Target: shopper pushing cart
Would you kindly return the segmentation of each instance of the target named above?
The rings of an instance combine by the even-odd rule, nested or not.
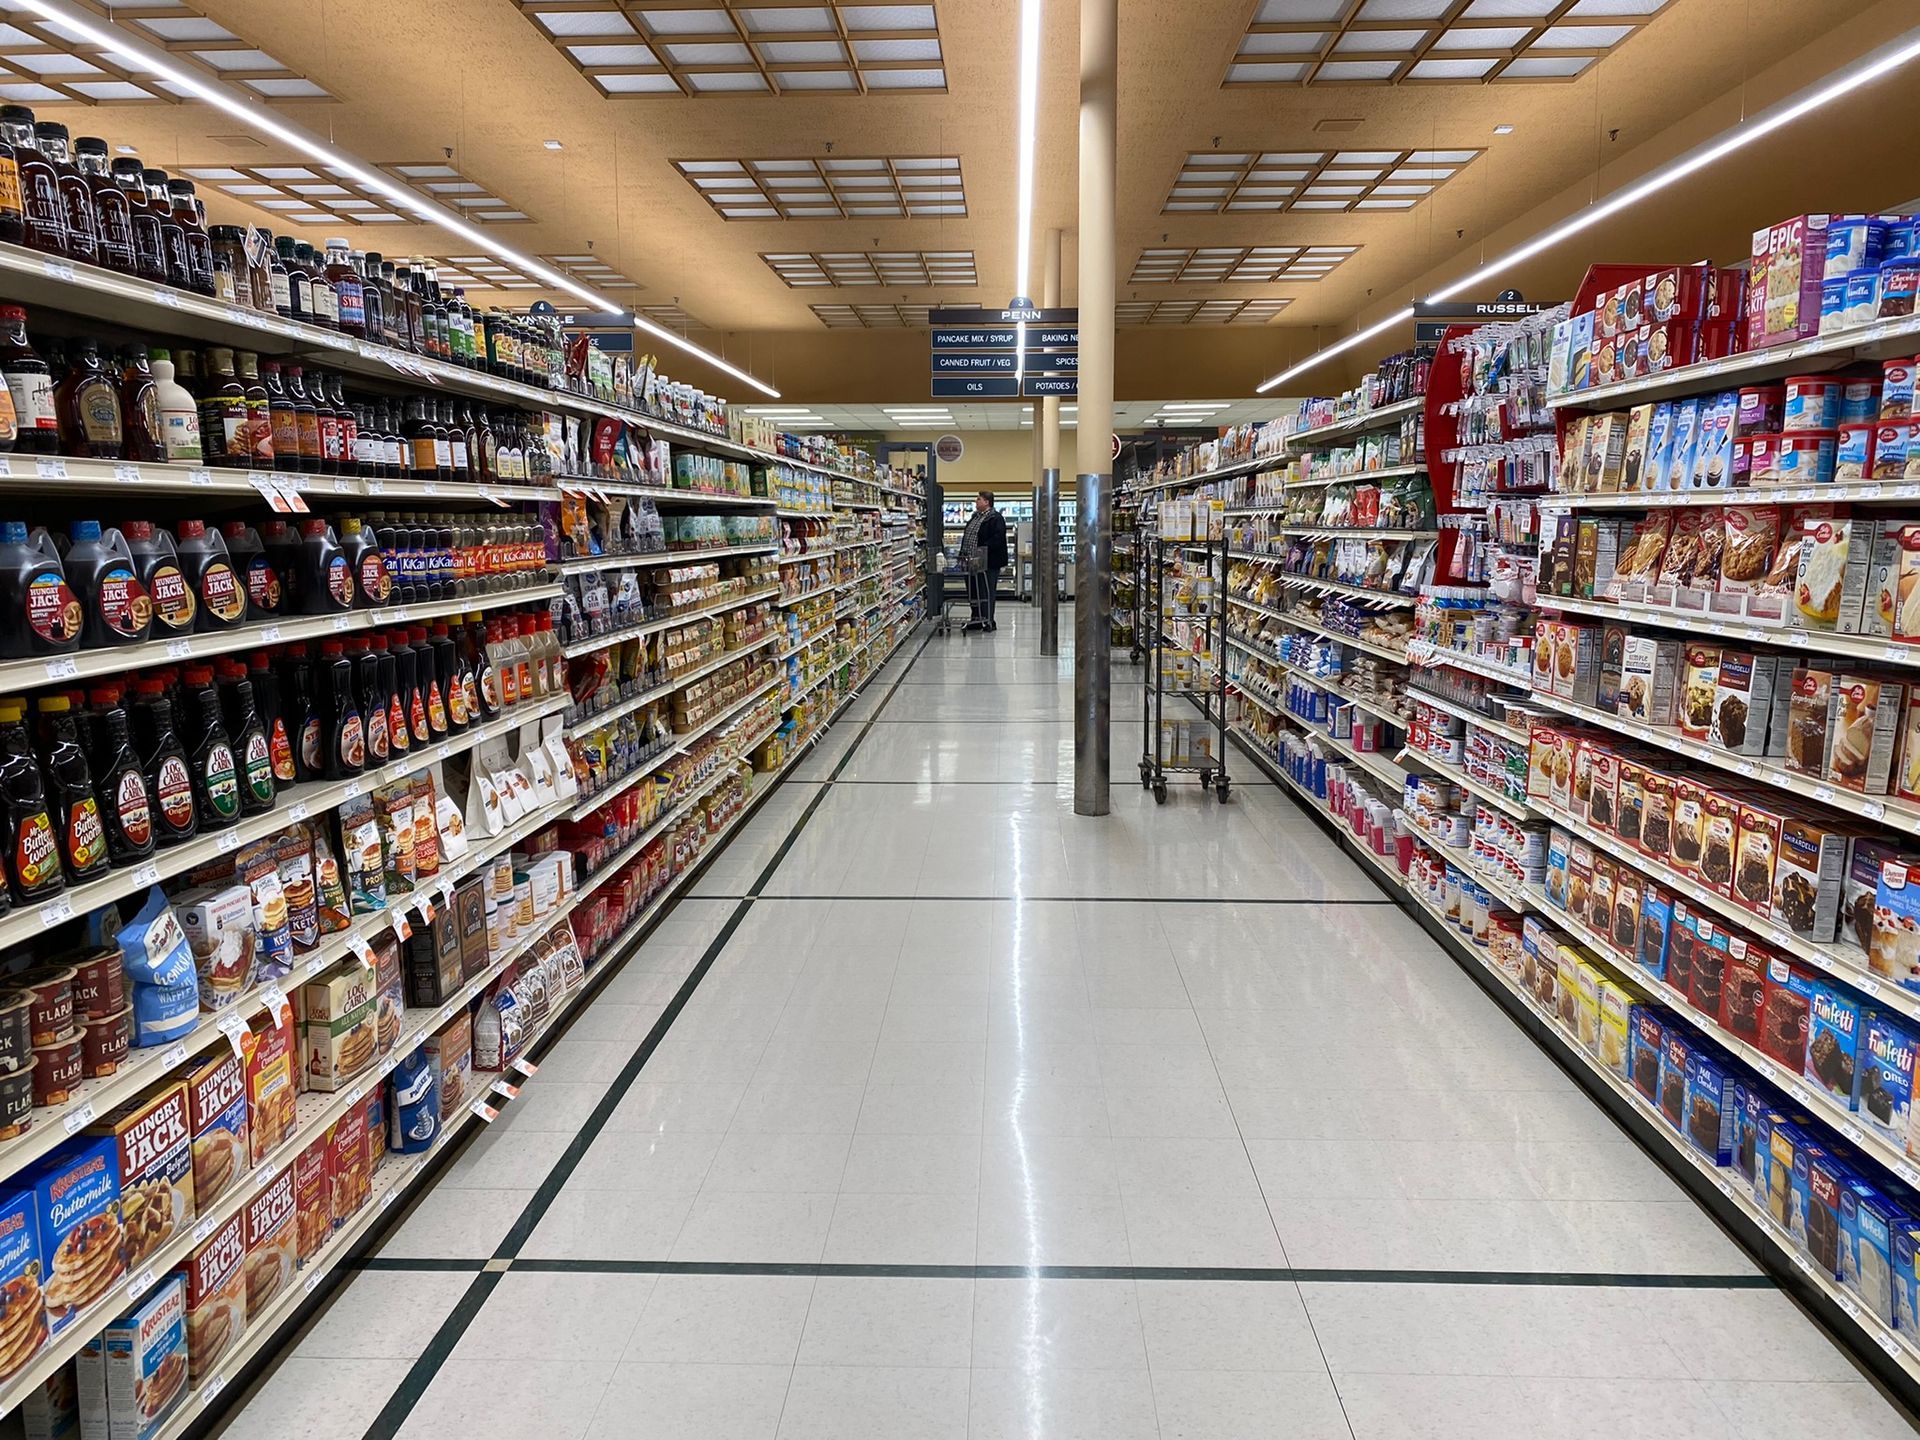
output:
[[[1005,520],[994,507],[992,493],[983,489],[976,494],[974,511],[963,534],[960,549],[962,567],[967,573],[973,614],[963,632],[996,630],[995,607],[999,577],[1007,562]]]

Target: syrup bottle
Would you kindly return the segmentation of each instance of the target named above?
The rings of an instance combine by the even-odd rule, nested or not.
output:
[[[73,163],[69,151],[69,131],[65,125],[52,122],[37,122],[34,127],[35,138],[41,152],[54,171],[66,232],[66,248],[70,259],[89,264],[100,263],[97,219],[90,185]]]
[[[67,252],[64,200],[60,192],[57,170],[40,150],[35,133],[34,113],[30,108],[18,105],[0,106],[0,133],[13,150],[20,184],[24,225],[23,243],[31,248],[63,257]]]
[[[146,740],[144,766],[147,790],[152,800],[155,842],[162,849],[195,837],[199,829],[193,783],[185,750],[176,732],[173,707],[162,678],[152,677],[137,681],[134,688],[144,724]]]
[[[65,693],[39,697],[37,704],[45,749],[43,770],[57,846],[69,880],[78,882],[104,872],[110,864],[107,836],[90,767],[81,746],[71,701]]]
[[[327,779],[341,779],[360,774],[366,765],[366,734],[356,697],[353,664],[347,659],[344,644],[336,639],[322,642],[320,663],[319,708],[321,718],[324,774]]]
[[[97,519],[71,522],[71,544],[63,564],[84,616],[82,642],[88,649],[140,643],[147,639],[152,627],[153,605],[137,573],[135,559],[121,531],[114,529],[103,530]]]
[[[272,809],[277,791],[272,755],[266,727],[259,713],[257,698],[246,668],[238,660],[223,659],[218,670],[225,719],[237,767],[241,810],[245,814],[263,813]]]
[[[138,158],[124,157],[112,161],[111,178],[114,188],[124,197],[132,233],[134,252],[133,273],[154,283],[167,283],[168,275],[160,218],[152,209],[144,182],[144,167]]]
[[[132,745],[130,720],[116,687],[93,691],[97,741],[93,760],[109,858],[113,864],[124,865],[146,858],[154,850],[155,836],[153,810],[146,776]]]
[[[68,585],[62,561],[51,538],[43,528],[30,533],[23,521],[0,522],[0,611],[8,620],[0,629],[0,659],[66,654],[78,648],[83,626],[82,606]]]
[[[239,624],[246,619],[248,603],[246,584],[236,572],[220,533],[207,531],[204,520],[190,519],[178,522],[178,556],[182,573],[198,602],[198,628],[203,631],[225,630]]]
[[[201,826],[208,830],[222,829],[237,822],[242,810],[242,783],[235,751],[222,717],[220,700],[210,668],[196,665],[185,670],[185,681],[197,706],[198,736],[188,761]]]
[[[152,632],[156,638],[173,638],[195,632],[199,606],[197,596],[181,566],[172,535],[146,520],[127,521],[121,529],[134,562],[136,578],[150,600],[153,624]]]
[[[249,677],[267,739],[270,766],[276,790],[284,790],[296,783],[295,737],[289,727],[281,700],[280,677],[272,665],[268,650],[253,652],[249,666]]]
[[[24,906],[58,893],[65,885],[54,820],[45,791],[43,778],[30,744],[24,719],[25,701],[16,697],[0,698],[0,832],[4,832],[6,880],[11,902]]]
[[[181,289],[196,289],[185,228],[175,212],[165,170],[149,168],[141,172],[149,208],[158,223],[167,283]],[[212,294],[211,278],[209,265],[208,284],[204,293]]]

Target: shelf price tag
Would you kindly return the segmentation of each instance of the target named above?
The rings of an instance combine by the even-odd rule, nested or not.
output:
[[[219,1028],[228,1039],[236,1056],[244,1059],[243,1038],[250,1033],[250,1028],[240,1014],[228,1013],[218,1021]]]
[[[290,513],[292,508],[290,500],[271,475],[252,471],[248,476],[248,482],[275,513],[283,514]]]

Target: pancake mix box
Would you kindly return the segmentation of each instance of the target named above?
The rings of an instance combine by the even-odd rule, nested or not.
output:
[[[184,1277],[176,1273],[161,1280],[147,1298],[106,1330],[104,1338],[106,1394],[109,1417],[107,1440],[152,1440],[187,1392],[189,1365]]]

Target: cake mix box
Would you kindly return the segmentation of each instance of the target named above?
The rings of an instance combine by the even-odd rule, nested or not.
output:
[[[1909,1220],[1904,1209],[1869,1184],[1856,1178],[1840,1193],[1841,1281],[1883,1324],[1894,1325],[1894,1269],[1893,1236],[1897,1228]]]
[[[1869,836],[1856,837],[1850,853],[1843,887],[1839,934],[1840,942],[1856,945],[1868,955],[1867,968],[1881,974],[1872,958],[1876,906],[1882,871],[1887,863],[1905,861],[1905,853],[1897,845]]]
[[[1736,1107],[1734,1093],[1736,1068],[1731,1058],[1709,1045],[1694,1046],[1689,1054],[1686,1075],[1684,1132],[1695,1149],[1714,1164],[1725,1168],[1733,1162]]]
[[[1761,1049],[1774,1060],[1797,1074],[1804,1070],[1811,1025],[1812,998],[1816,982],[1812,972],[1805,967],[1784,958],[1777,957],[1769,962],[1763,1018]]]
[[[1695,1049],[1695,1041],[1685,1025],[1675,1023],[1665,1027],[1664,1042],[1660,1058],[1658,1107],[1662,1115],[1676,1131],[1685,1132],[1687,1075]]]
[[[1723,1027],[1737,1039],[1757,1047],[1760,1043],[1765,1003],[1768,955],[1761,947],[1742,936],[1734,936],[1730,941],[1726,962],[1722,1004],[1719,1019]]]
[[[1824,981],[1817,981],[1811,999],[1809,1044],[1804,1069],[1805,1076],[1850,1110],[1855,1099],[1860,1038],[1865,1024],[1860,999],[1849,990]]]
[[[1771,915],[1774,920],[1799,936],[1824,943],[1835,939],[1844,874],[1852,836],[1847,832],[1822,822],[1801,818],[1789,818],[1782,821]]]
[[[1809,1259],[1830,1278],[1838,1280],[1841,1274],[1841,1236],[1840,1197],[1853,1178],[1841,1158],[1830,1146],[1809,1147],[1807,1186],[1804,1202],[1806,1206],[1806,1247]],[[1800,1199],[1798,1184],[1798,1163],[1796,1159],[1796,1199]]]
[[[1867,1126],[1904,1151],[1909,1145],[1916,1052],[1920,1047],[1912,1028],[1900,1017],[1875,1011],[1867,1017],[1860,1049],[1858,1111]]]
[[[1641,968],[1657,980],[1665,981],[1675,900],[1670,892],[1656,884],[1648,883],[1643,890],[1636,959]]]
[[[1639,1093],[1649,1102],[1657,1105],[1660,1097],[1660,1079],[1666,1034],[1666,1016],[1661,1007],[1651,1004],[1638,1004],[1633,1007],[1630,1017],[1629,1060],[1630,1079]]]
[[[1742,800],[1740,807],[1736,844],[1735,873],[1730,896],[1745,909],[1760,917],[1767,917],[1771,912],[1781,820],[1776,812],[1759,803]]]

